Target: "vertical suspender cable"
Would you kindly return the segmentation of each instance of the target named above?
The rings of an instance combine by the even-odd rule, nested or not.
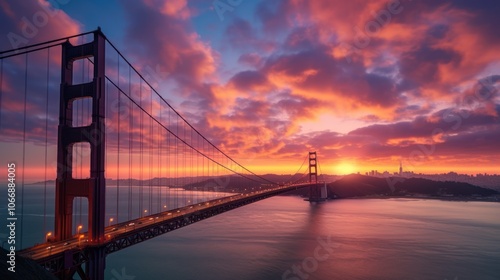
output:
[[[171,138],[169,132],[167,135],[167,145],[168,149],[167,162],[167,168],[168,172],[167,177],[168,187],[167,192],[168,190],[167,199],[167,208],[170,209],[172,203],[171,202],[171,192],[170,192],[172,184],[171,173],[171,169],[170,158],[172,154],[170,138]],[[167,127],[170,127],[171,121],[170,113],[170,109],[166,108],[168,109],[168,120]]]
[[[134,106],[132,105],[130,99],[128,102],[130,103],[129,110],[129,147],[128,145],[129,151],[129,180],[128,203],[128,220],[132,219],[133,208],[132,191],[132,165],[133,161],[132,158],[133,152],[132,154],[133,144],[133,138],[134,132],[133,128],[134,122],[133,123],[134,115],[133,117],[134,110]],[[130,70],[129,72],[129,94],[132,95],[131,86],[131,81]]]
[[[190,169],[191,185],[191,203],[194,204],[194,196],[193,187],[195,186],[194,169],[194,151],[193,149],[189,149],[191,150],[191,165]],[[192,146],[194,146],[193,141],[193,132],[194,131],[190,130],[190,141]]]
[[[140,184],[139,205],[139,210],[140,214],[139,217],[143,217],[143,151],[144,145],[143,140],[144,142],[143,123],[143,117],[144,113],[140,111]],[[140,79],[140,99],[139,101],[140,105],[138,106],[142,107],[142,79]],[[129,67],[129,74],[130,72],[131,71]]]
[[[215,196],[215,165],[217,164],[212,163],[212,180],[213,184],[212,182],[213,187],[212,192],[212,200]],[[215,159],[215,150],[216,149],[212,148],[212,158]]]
[[[148,214],[151,214],[152,210],[152,185],[153,159],[153,142],[154,144],[153,138],[154,140],[153,133],[153,122],[152,118],[149,118],[150,122],[149,135],[149,145],[148,143],[149,149],[149,199]],[[151,89],[150,92],[150,114],[153,115],[153,111],[152,100],[153,93]]]
[[[159,126],[158,128],[159,136],[158,134],[159,142],[159,182],[158,186],[159,190],[159,202],[160,212],[164,211],[162,204],[162,192],[163,186],[162,181],[162,167],[163,145],[161,128]],[[159,110],[160,120],[163,124],[162,115],[162,108],[160,105]]]
[[[120,114],[121,110],[119,109],[117,113],[117,119],[118,117],[117,124],[117,158],[116,185],[116,220],[118,223],[119,219],[119,215],[120,187],[120,139],[121,135],[120,130],[121,132],[121,116]],[[120,109],[121,105],[121,94],[119,90],[117,90],[118,100],[118,106]],[[119,72],[119,58],[118,60],[118,74]]]
[[[49,115],[48,117],[49,111],[48,113],[49,105],[49,90],[50,68],[50,48],[47,48],[47,63],[46,68],[47,72],[46,79],[46,93],[45,116],[45,142],[44,165],[44,178],[43,213],[43,232],[45,235],[46,229],[46,217],[47,199],[46,201],[47,193],[47,174],[48,152],[48,123]]]
[[[183,162],[184,178],[186,177],[185,173],[187,169],[187,146],[185,145],[182,146],[183,154]],[[183,134],[183,138],[186,142],[187,141],[186,134],[186,130],[184,127],[185,123],[183,121],[182,126]],[[187,205],[188,196],[185,191],[184,194],[184,200],[183,205]],[[186,182],[184,179],[183,184]]]
[[[27,111],[27,90],[28,68],[28,53],[25,56],[25,69],[24,92],[24,103],[23,126],[23,135],[22,158],[22,169],[21,182],[22,180],[21,187],[21,214],[20,221],[21,219],[20,236],[20,248],[22,248],[23,239],[24,217],[24,196],[25,174],[25,166],[26,144],[26,129],[27,115],[26,117]]]
[[[176,182],[175,186],[176,186],[175,190],[176,208],[180,207],[179,206],[178,202],[179,190],[178,192],[179,184],[179,168],[178,155],[179,151],[178,147],[179,145],[178,138],[176,138],[175,141],[176,152],[175,153],[175,169],[176,173],[175,178],[176,176]],[[179,125],[178,118],[177,116],[176,123],[176,134],[178,137],[179,133]]]
[[[208,181],[207,180],[208,177],[206,175],[206,158],[204,157],[202,157],[201,174],[202,172],[203,184],[200,186],[202,187],[201,192],[201,200],[204,201],[205,199],[205,189]],[[204,154],[207,154],[207,152],[205,149],[205,142],[203,138],[201,138],[201,149],[202,149]]]
[[[121,117],[120,114],[121,110],[119,109],[117,113],[118,120],[117,121],[117,155],[117,164],[116,169],[117,167],[116,176],[116,221],[118,224],[119,220],[119,198],[120,178],[119,174],[120,166],[120,129],[121,131],[120,122]],[[118,88],[120,88],[120,58],[118,54],[117,56],[117,80]],[[120,109],[121,103],[121,93],[118,89],[117,91],[118,99],[118,106]],[[107,94],[110,95],[109,91]]]
[[[190,150],[185,144],[185,155],[186,161],[184,175],[186,178],[185,184],[185,188],[190,186],[192,182],[191,183],[190,168]],[[189,188],[185,190],[188,191],[187,196],[188,205],[189,205],[191,200],[192,200],[192,193],[189,189]],[[185,141],[189,143],[190,143],[190,139],[189,137],[189,141],[187,137],[190,136],[186,130],[185,132],[185,136],[186,134]]]
[[[132,220],[132,161],[132,152],[133,130],[133,107],[131,103],[129,106],[129,127],[128,131],[129,135],[128,147],[129,159],[129,173],[128,180],[129,184],[128,189],[128,220]],[[131,94],[130,89],[129,92]],[[131,82],[130,80],[129,83]]]
[[[157,194],[157,212],[161,212],[161,162],[161,151],[160,147],[161,143],[160,137],[161,139],[161,133],[160,128],[161,127],[157,126],[157,133],[156,135],[158,143],[157,150],[158,150],[157,155],[157,160],[158,158],[157,165],[157,178],[158,178],[156,182]],[[159,108],[160,112],[160,122],[161,120],[161,107]]]

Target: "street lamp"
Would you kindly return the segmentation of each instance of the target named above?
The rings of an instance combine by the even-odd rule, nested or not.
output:
[[[83,236],[85,235],[80,235],[78,238],[78,246],[80,246],[80,244],[81,238],[85,237]]]
[[[52,234],[52,232],[48,232],[46,235],[46,241],[47,243],[49,238]]]
[[[83,226],[82,225],[78,225],[77,228],[77,235],[78,235]]]
[[[113,220],[115,219],[111,218],[110,217],[108,226],[112,225],[111,224],[111,222],[115,221]]]

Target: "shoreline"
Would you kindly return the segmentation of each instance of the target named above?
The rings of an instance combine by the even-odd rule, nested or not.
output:
[[[391,198],[400,199],[409,199],[432,200],[453,201],[460,202],[495,202],[500,203],[500,197],[480,197],[476,198],[470,197],[443,197],[421,196],[376,196],[351,197],[343,198],[334,198],[328,200],[345,199],[393,199]]]

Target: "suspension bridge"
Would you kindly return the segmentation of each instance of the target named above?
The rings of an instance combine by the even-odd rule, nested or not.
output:
[[[229,155],[226,148],[212,137],[208,127],[197,128],[171,106],[171,102],[158,92],[155,76],[135,67],[99,29],[94,31],[0,52],[0,126],[6,158],[12,157],[16,162],[16,216],[18,228],[16,239],[17,254],[32,259],[61,279],[104,279],[105,260],[107,255],[171,231],[254,202],[298,189],[309,188],[308,202],[318,202],[326,199],[326,186],[318,180],[320,167],[316,152],[309,152],[298,170],[285,182],[275,182],[267,177],[254,173]],[[28,215],[38,212],[38,227],[24,233],[22,228],[30,228]],[[36,202],[28,197],[35,192]],[[38,180],[35,185],[28,182]]]

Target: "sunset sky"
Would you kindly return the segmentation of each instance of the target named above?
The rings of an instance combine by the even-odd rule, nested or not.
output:
[[[451,171],[462,173],[500,173],[500,98],[498,92],[500,85],[500,4],[497,0],[469,1],[404,0],[400,1],[324,0],[228,1],[181,0],[101,1],[10,1],[0,0],[0,49],[4,50],[92,30],[100,26],[104,33],[140,71],[150,76],[156,89],[199,130],[235,159],[258,173],[294,173],[309,151],[318,151],[323,173],[341,174],[374,170],[396,172],[401,160],[405,169],[420,173],[439,173]],[[8,35],[13,33],[22,35],[28,22],[41,21],[34,36],[22,42],[13,42]],[[4,79],[4,91],[8,91],[9,81]],[[10,144],[1,143],[6,150]]]

